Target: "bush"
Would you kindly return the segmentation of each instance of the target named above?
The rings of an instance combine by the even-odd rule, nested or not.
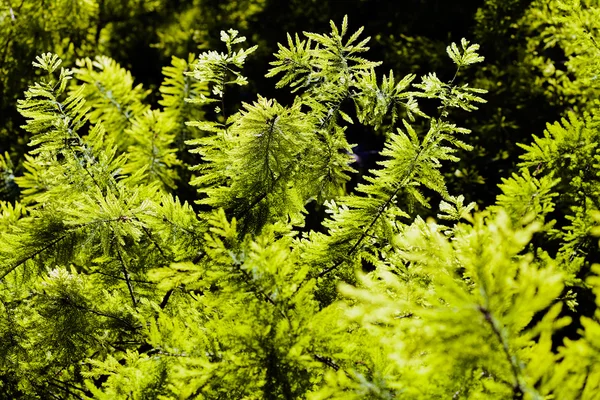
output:
[[[234,29],[221,32],[222,49],[173,59],[157,91],[135,84],[131,73],[110,57],[81,58],[66,68],[58,54],[42,53],[34,63],[39,75],[17,104],[30,145],[20,174],[15,174],[9,154],[0,157],[4,180],[17,188],[16,201],[0,201],[0,347],[0,390],[7,398],[140,399],[197,398],[292,399],[492,398],[535,399],[595,399],[599,391],[600,269],[597,265],[599,212],[598,111],[593,88],[582,87],[598,73],[596,31],[589,29],[597,10],[590,2],[523,6],[517,0],[510,4],[555,28],[539,33],[567,50],[572,77],[534,83],[565,94],[581,92],[586,100],[525,145],[514,173],[503,178],[496,200],[486,208],[468,200],[448,178],[462,156],[484,143],[455,121],[474,121],[490,94],[466,78],[488,85],[495,78],[484,76],[479,46],[464,39],[445,48],[454,75],[445,81],[432,72],[419,76],[376,73],[379,63],[367,59],[369,38],[349,30],[347,17],[326,34],[287,35],[265,76],[276,79],[275,88],[286,90],[279,101],[257,95],[246,103],[239,89],[249,84],[243,68],[257,49]],[[386,140],[377,166],[353,184],[357,154],[347,132],[358,128]],[[477,17],[484,22],[498,2],[488,0]],[[571,35],[580,39],[576,46],[567,41]],[[157,107],[147,100],[160,97]]]

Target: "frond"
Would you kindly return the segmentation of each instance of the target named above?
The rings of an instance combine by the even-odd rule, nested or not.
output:
[[[195,62],[195,56],[191,54],[187,60],[173,57],[170,66],[163,67],[164,80],[159,89],[161,93],[162,97],[159,103],[163,108],[165,119],[175,122],[178,126],[175,139],[176,147],[181,153],[185,148],[185,142],[196,137],[195,131],[189,128],[186,122],[201,120],[205,117],[199,106],[189,102],[199,98],[202,95],[207,95],[208,91],[207,84],[198,81],[188,74],[192,69]]]
[[[178,177],[175,167],[181,164],[176,155],[177,150],[174,144],[176,137],[177,123],[166,112],[154,111],[148,111],[140,117],[135,119],[130,128],[126,129],[125,134],[136,139],[136,143],[128,147],[128,159],[123,169],[122,173],[131,175],[131,178],[135,177],[135,181],[129,180],[132,185],[150,184],[157,181],[166,190],[175,188]]]
[[[416,100],[417,92],[407,92],[406,90],[415,78],[415,75],[409,74],[396,83],[392,70],[387,76],[383,76],[381,84],[378,84],[376,75],[374,69],[358,76],[358,81],[356,85],[358,92],[353,99],[356,105],[358,118],[361,123],[371,125],[378,129],[383,125],[384,121],[388,120],[391,127],[395,126],[400,116],[405,115],[409,120],[414,121],[415,115],[425,117],[425,114],[420,111]]]
[[[139,84],[134,86],[134,81],[131,73],[123,68],[113,60],[105,56],[99,56],[92,60],[88,58],[76,61],[78,68],[74,69],[74,77],[84,85],[72,90],[79,92],[91,108],[89,118],[92,123],[102,122],[112,141],[122,150],[126,149],[128,145],[134,143],[136,139],[126,134],[126,129],[130,127],[136,117],[141,117],[149,108],[144,102],[148,92]]]
[[[520,175],[515,173],[508,179],[503,179],[499,186],[503,193],[497,197],[496,206],[503,209],[510,215],[514,222],[521,221],[525,221],[532,218],[542,222],[544,221],[546,216],[553,212],[555,208],[555,199],[558,195],[553,189],[562,180],[553,178],[552,174],[545,175],[540,178],[531,175],[528,169],[523,169]]]
[[[74,139],[71,132],[75,132],[83,126],[87,119],[86,112],[90,109],[85,106],[85,102],[80,91],[65,97],[65,91],[68,81],[72,79],[73,72],[67,69],[61,68],[59,77],[55,80],[53,74],[59,67],[62,62],[57,56],[50,53],[47,53],[37,57],[34,66],[46,72],[47,76],[30,87],[25,93],[25,99],[18,101],[17,109],[27,120],[24,129],[33,134],[30,144],[33,146],[43,144],[48,153],[44,157],[53,157],[59,150],[65,148],[64,143]]]
[[[260,98],[256,103],[246,104],[226,136],[197,142],[205,146],[200,151],[209,156],[206,160],[213,164],[204,168],[204,174],[192,183],[199,185],[208,185],[206,189],[200,188],[208,197],[200,202],[216,208],[222,207],[231,212],[240,219],[248,219],[258,226],[287,214],[293,215],[302,209],[303,203],[295,204],[298,191],[304,189],[293,184],[297,169],[297,158],[301,152],[305,151],[313,139],[314,129],[309,118],[297,106],[286,108],[271,100]]]
[[[209,51],[201,53],[193,65],[193,70],[185,74],[191,76],[198,81],[205,85],[209,86],[211,94],[215,97],[210,97],[203,95],[190,101],[194,103],[205,104],[221,102],[227,85],[237,85],[242,86],[247,84],[246,78],[242,75],[240,71],[249,55],[256,51],[257,46],[253,46],[248,48],[243,48],[237,51],[233,51],[233,46],[245,42],[246,38],[242,36],[238,36],[238,31],[232,30],[221,32],[221,39],[225,44],[227,48],[227,53],[220,53],[216,51]],[[215,113],[223,111],[221,106]]]

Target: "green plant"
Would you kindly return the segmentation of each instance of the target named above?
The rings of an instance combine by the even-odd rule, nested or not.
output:
[[[459,161],[458,152],[473,150],[464,138],[470,131],[451,122],[454,113],[476,111],[486,91],[461,82],[464,71],[483,61],[478,47],[464,39],[446,48],[456,72],[447,83],[432,72],[421,77],[376,74],[379,63],[365,59],[369,38],[362,38],[362,29],[350,34],[346,17],[339,27],[332,22],[330,34],[288,35],[287,44],[281,44],[266,76],[278,78],[276,86],[294,93],[290,103],[261,97],[236,109],[235,89],[248,83],[242,69],[255,50],[234,30],[220,32],[226,51],[207,51],[186,60],[176,58],[164,71],[160,109],[145,103],[148,91],[134,84],[130,74],[111,58],[82,59],[75,69],[62,68],[59,56],[43,53],[34,64],[42,74],[17,105],[31,139],[24,174],[13,179],[22,191],[18,203],[0,202],[0,347],[0,389],[11,398],[202,398],[289,399],[496,398],[500,399],[593,398],[599,385],[596,347],[600,316],[562,315],[563,302],[576,310],[577,302],[568,288],[584,288],[597,295],[600,286],[597,276],[581,276],[581,264],[590,272],[596,247],[596,121],[593,113],[550,126],[546,135],[525,148],[521,173],[505,181],[496,205],[481,211],[447,188],[442,165]],[[354,153],[345,131],[357,124],[387,134],[380,164],[354,188],[349,186]],[[196,210],[181,198],[177,188],[186,185],[192,171],[191,183],[197,189]],[[418,215],[441,198],[437,222]],[[561,330],[581,321],[582,330],[575,337],[562,341]],[[549,221],[555,209],[569,209],[568,224]],[[306,223],[315,209],[328,214],[316,227]],[[9,158],[1,158],[2,176],[12,173]],[[546,237],[559,248],[557,252],[535,240]]]

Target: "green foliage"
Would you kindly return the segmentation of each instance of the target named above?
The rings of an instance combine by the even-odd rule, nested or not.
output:
[[[515,174],[501,185],[503,194],[498,197],[498,206],[508,210],[515,221],[527,221],[533,218],[541,222],[547,222],[545,239],[541,248],[551,252],[553,247],[558,247],[555,257],[560,260],[569,274],[569,279],[582,285],[582,280],[589,271],[598,248],[596,241],[592,236],[592,231],[596,223],[593,216],[598,210],[598,138],[598,124],[596,115],[584,114],[581,118],[571,112],[567,118],[548,126],[543,138],[534,136],[534,142],[530,145],[521,145],[527,152],[521,156],[522,174]]]
[[[598,206],[598,110],[591,104],[587,113],[573,111],[523,148],[519,172],[504,177],[496,203],[482,211],[448,183],[448,167],[474,148],[459,117],[486,106],[488,91],[465,80],[484,60],[478,46],[464,39],[445,48],[454,75],[378,73],[380,63],[367,59],[369,38],[362,38],[363,28],[350,35],[346,17],[339,26],[331,21],[329,34],[288,35],[286,44],[280,44],[266,76],[277,79],[275,87],[289,92],[276,99],[239,91],[250,84],[245,68],[259,51],[234,29],[220,32],[225,51],[210,50],[183,58],[173,57],[157,90],[143,88],[126,68],[108,56],[78,59],[75,69],[63,67],[59,54],[43,53],[33,63],[39,74],[17,105],[31,148],[18,172],[7,154],[0,157],[1,194],[12,190],[18,201],[0,201],[0,390],[11,398],[136,399],[201,398],[306,399],[494,399],[595,398],[600,384],[597,363],[600,282],[597,262]],[[356,149],[349,137],[357,129],[385,140],[377,166],[352,185]],[[122,10],[110,2],[100,2],[100,16],[114,7],[127,15],[130,6],[159,11],[164,4],[158,1],[128,1]],[[87,32],[105,36],[117,26],[111,25]],[[581,77],[598,67],[581,61]],[[591,52],[593,38],[572,54]],[[249,1],[251,15],[264,3]],[[164,37],[163,49],[174,43]],[[321,211],[326,217],[310,222]],[[489,0],[488,11],[499,4]]]
[[[88,103],[93,104],[93,110],[89,114],[90,122],[95,123],[102,121],[104,128],[112,135],[111,139],[122,149],[131,144],[129,137],[125,132],[135,118],[140,117],[150,108],[142,102],[147,94],[141,85],[133,86],[133,79],[130,73],[121,67],[113,60],[107,57],[98,57],[93,61],[89,59],[80,60],[74,76],[83,83],[81,96],[85,98]]]
[[[561,304],[552,305],[562,288],[562,277],[553,264],[541,268],[534,263],[531,254],[520,254],[538,225],[513,230],[506,215],[500,214],[494,218],[479,214],[472,223],[455,226],[451,239],[441,232],[441,226],[418,220],[406,229],[396,243],[392,262],[375,272],[376,278],[363,277],[364,288],[343,287],[341,292],[354,301],[349,304],[348,317],[367,330],[370,337],[385,354],[387,361],[378,366],[388,377],[380,391],[386,387],[411,398],[426,398],[443,397],[449,394],[459,398],[542,398],[535,387],[545,365],[553,363],[556,356],[551,353],[551,333],[569,322],[564,319],[557,319]],[[532,317],[547,311],[539,323],[532,323]]]
[[[177,0],[41,0],[2,0],[0,4],[0,113],[2,120],[0,127],[0,153],[9,152],[17,169],[21,170],[23,158],[29,138],[20,131],[21,117],[16,111],[16,103],[35,75],[30,63],[38,54],[50,51],[57,54],[70,65],[80,62],[77,76],[90,82],[86,96],[104,96],[106,101],[115,101],[115,110],[104,109],[108,113],[123,113],[122,118],[104,118],[122,128],[131,123],[122,121],[130,117],[136,107],[143,106],[137,102],[147,95],[143,90],[124,92],[112,86],[120,79],[132,80],[130,76],[110,75],[122,65],[136,72],[136,77],[154,87],[160,86],[160,69],[173,55],[187,60],[188,52],[195,52],[199,45],[205,46],[211,42],[211,31],[234,25],[246,27],[249,18],[263,9],[264,0],[214,2],[207,0],[199,0],[182,2]],[[11,191],[2,195],[2,199],[14,201],[18,194]],[[115,132],[119,146],[122,138]],[[130,73],[122,68],[121,75]],[[113,136],[111,129],[107,126],[107,132]],[[183,152],[183,140],[179,151]]]
[[[534,68],[539,68],[544,76],[537,79],[542,80],[547,92],[567,103],[588,111],[598,96],[598,86],[596,75],[600,65],[597,60],[600,49],[597,42],[597,32],[595,27],[597,19],[600,15],[595,1],[580,1],[576,0],[562,1],[557,0],[548,2],[535,1],[529,12],[529,29],[539,31],[544,49],[561,49],[564,54],[566,60],[557,60],[533,51],[528,60]],[[528,47],[532,49],[540,47],[540,43],[535,43],[531,40]]]

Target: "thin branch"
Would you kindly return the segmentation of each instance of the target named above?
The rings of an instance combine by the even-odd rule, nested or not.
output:
[[[65,384],[65,382],[63,382],[54,378],[53,378],[49,380],[48,379],[47,383],[63,391],[79,400],[83,400],[83,398],[77,394],[68,389],[69,388],[58,385],[57,382],[59,382]],[[77,388],[79,390],[80,390],[85,393],[85,391],[81,389]]]
[[[169,259],[165,254],[164,250],[162,248],[156,241],[146,226],[142,225],[142,229],[146,235],[157,249],[161,255],[165,260],[169,260]],[[139,221],[139,219],[135,218]]]
[[[405,187],[410,176],[414,170],[418,160],[424,149],[422,145],[420,149],[416,155],[410,168],[400,184],[388,198],[384,204],[380,206],[378,212],[369,225],[362,233],[358,240],[352,247],[344,258],[341,259],[332,266],[326,269],[316,276],[320,278],[332,271],[336,269],[348,260],[351,255],[352,256],[364,239],[368,236],[370,231],[395,198],[400,190]]]
[[[118,280],[125,280],[125,278],[118,276],[117,276],[96,270],[94,271],[88,272],[89,275],[98,274],[112,278]],[[156,284],[156,282],[146,281],[147,280],[131,279],[130,277],[130,281],[133,282],[138,283],[151,285]]]
[[[169,289],[166,293],[161,302],[159,306],[163,310],[166,306],[173,292],[173,289]]]
[[[132,117],[127,111],[123,109],[121,104],[115,100],[112,96],[108,95],[108,93],[103,86],[99,81],[95,81],[95,85],[98,90],[101,94],[104,99],[109,101],[109,103],[115,107],[118,111],[127,121],[130,125],[132,122]]]
[[[228,117],[225,108],[224,89],[220,96],[221,98],[221,112],[224,120],[223,123],[225,127],[225,133],[227,133],[228,129],[227,121]],[[223,74],[222,79],[223,89],[225,86],[225,82],[227,74],[227,68],[223,68]]]
[[[31,254],[22,258],[14,264],[0,276],[0,281],[3,279],[11,272],[27,261],[47,250],[54,245],[67,238],[73,232],[78,229],[87,227],[91,225],[108,223],[117,220],[115,219],[101,219],[74,226],[74,229],[68,231],[64,234],[51,242],[47,245],[35,251]]]
[[[191,230],[172,221],[165,216],[159,216],[150,214],[146,215],[148,216],[167,223],[172,226],[185,232],[192,236],[193,236],[197,239],[201,240],[203,236],[199,235],[196,231]]]
[[[117,245],[116,249],[118,257],[122,267],[122,271],[129,291],[133,304],[134,308],[137,308],[137,303],[130,280],[129,274],[128,272],[120,250],[118,246]]]
[[[506,339],[502,333],[502,330],[497,321],[488,309],[483,306],[479,306],[478,309],[484,316],[502,347],[504,353],[511,367],[513,375],[514,381],[512,385],[513,393],[513,400],[519,400],[523,399],[524,393],[525,391],[520,382],[520,367],[515,356],[511,355],[509,345]]]
[[[64,235],[59,237],[55,239],[45,246],[37,250],[31,254],[24,257],[11,266],[4,272],[0,276],[0,281],[4,279],[7,275],[23,264],[27,261],[33,258],[68,237],[68,233]]]
[[[319,354],[312,354],[313,358],[318,361],[337,371],[341,368],[336,364],[331,358],[318,355]]]

